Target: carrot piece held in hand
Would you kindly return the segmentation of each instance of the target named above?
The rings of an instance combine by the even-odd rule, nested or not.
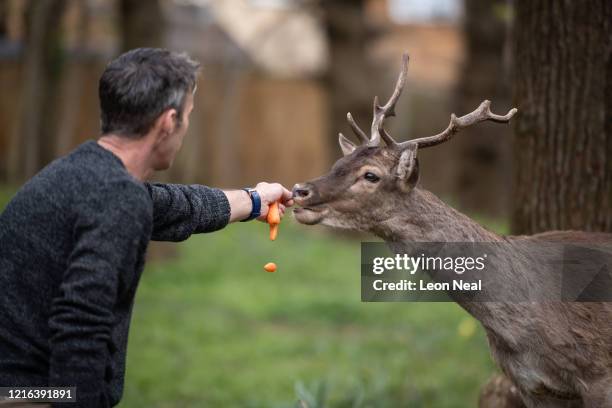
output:
[[[276,238],[278,233],[278,229],[280,222],[280,215],[278,206],[278,202],[275,202],[270,205],[267,216],[267,221],[270,225],[270,240],[274,241]]]

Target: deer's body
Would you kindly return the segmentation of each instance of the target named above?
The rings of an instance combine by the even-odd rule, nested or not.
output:
[[[612,407],[612,303],[549,302],[515,303],[463,301],[460,297],[457,302],[469,313],[479,320],[485,329],[493,358],[515,386],[528,407]],[[372,231],[402,253],[401,242],[504,242],[506,248],[516,248],[513,272],[521,271],[532,276],[499,276],[499,281],[517,282],[530,282],[544,292],[554,292],[556,281],[542,273],[546,270],[531,259],[521,269],[515,266],[524,261],[523,248],[543,242],[554,243],[582,243],[612,245],[612,234],[558,231],[529,236],[499,236],[485,229],[466,216],[448,206],[428,191],[417,188],[412,191],[407,200],[390,211],[391,217]],[[498,272],[505,273],[504,269],[499,267]]]
[[[397,143],[383,129],[384,118],[394,115],[394,108],[405,82],[408,58],[404,55],[403,68],[392,96],[383,107],[375,97],[373,121],[369,138],[357,125],[349,114],[348,119],[352,129],[363,144],[359,147],[340,134],[339,140],[344,156],[333,167],[329,174],[294,187],[295,202],[302,207],[294,209],[295,219],[304,224],[318,224],[369,232],[381,237],[397,252],[403,252],[403,246],[416,242],[485,242],[498,244],[504,248],[504,255],[514,267],[497,268],[495,283],[509,292],[539,293],[543,302],[473,302],[455,295],[455,300],[468,312],[481,322],[486,331],[493,357],[507,377],[490,382],[481,399],[481,407],[576,408],[612,408],[612,303],[576,303],[553,301],[559,297],[545,295],[560,292],[560,279],[550,279],[560,272],[539,259],[555,249],[541,249],[542,254],[533,255],[533,247],[549,248],[544,244],[565,242],[599,244],[612,249],[612,234],[576,232],[552,232],[530,236],[499,236],[485,229],[468,217],[450,207],[429,192],[417,187],[419,172],[417,150],[445,142],[461,129],[484,120],[505,123],[517,112],[515,108],[503,116],[491,113],[488,101],[484,101],[476,110],[459,118],[452,114],[449,127],[438,135]]]

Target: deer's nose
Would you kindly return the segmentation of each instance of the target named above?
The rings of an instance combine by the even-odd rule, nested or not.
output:
[[[305,199],[309,198],[312,194],[312,192],[311,187],[306,184],[297,184],[293,187],[292,191],[293,195],[294,198]]]

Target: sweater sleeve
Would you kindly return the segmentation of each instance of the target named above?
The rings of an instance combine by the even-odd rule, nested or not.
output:
[[[192,234],[216,231],[226,226],[230,218],[230,206],[226,196],[222,190],[201,185],[192,185],[145,183],[153,202],[153,226],[152,239],[159,241],[182,241],[188,238]]]
[[[105,380],[110,359],[110,341],[114,318],[113,310],[119,292],[138,262],[137,255],[144,242],[148,242],[151,220],[151,211],[145,191],[134,191],[132,187],[124,187],[109,189],[103,188],[76,205],[76,218],[73,230],[74,244],[59,290],[52,301],[49,320],[50,334],[50,353],[49,386],[76,386],[76,404],[67,404],[73,407],[109,407],[110,403]]]

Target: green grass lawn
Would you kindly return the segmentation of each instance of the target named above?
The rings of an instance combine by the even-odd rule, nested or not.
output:
[[[342,240],[285,219],[276,242],[267,240],[267,226],[260,223],[236,224],[216,233],[196,236],[178,246],[179,256],[174,260],[150,264],[145,271],[138,292],[130,335],[126,387],[122,407],[293,407],[299,395],[306,398],[320,394],[328,407],[475,407],[479,387],[494,369],[482,330],[462,309],[451,303],[361,303],[360,298],[360,247],[358,241]],[[277,273],[266,273],[261,267],[270,260],[278,263]]]
[[[257,222],[236,224],[216,233],[196,236],[176,246],[178,253],[175,259],[148,263],[138,291],[130,334],[125,392],[121,407],[257,407],[268,408],[295,407],[298,397],[309,402],[308,408],[467,407],[476,406],[478,390],[494,369],[481,327],[459,307],[450,303],[360,303],[360,242],[338,238],[314,228],[301,226],[286,217],[276,242],[269,242],[267,225]],[[0,188],[0,210],[15,190]],[[278,264],[277,273],[264,273],[262,266],[271,260]]]

